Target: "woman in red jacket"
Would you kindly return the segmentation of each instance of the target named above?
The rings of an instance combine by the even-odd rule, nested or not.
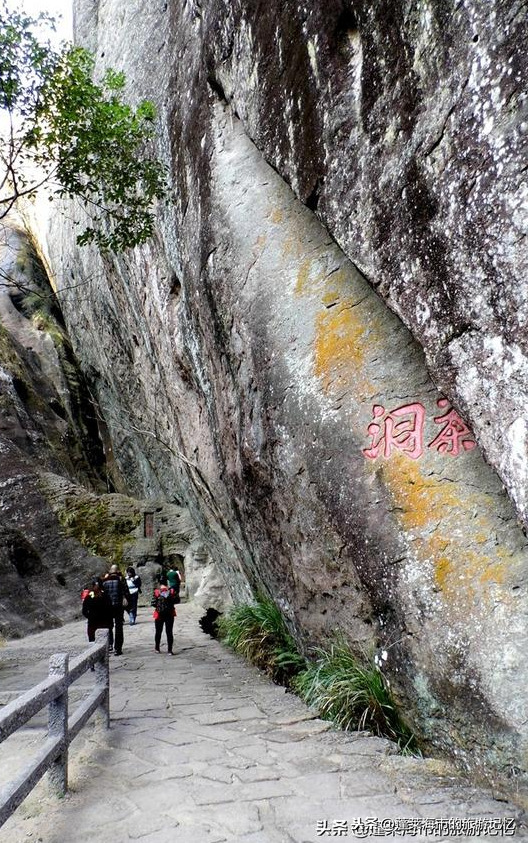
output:
[[[173,631],[174,617],[176,616],[175,603],[175,597],[173,591],[167,585],[161,584],[154,591],[152,602],[154,609],[153,616],[155,623],[155,651],[160,654],[160,646],[163,629],[165,626],[167,641],[168,654],[173,655]]]

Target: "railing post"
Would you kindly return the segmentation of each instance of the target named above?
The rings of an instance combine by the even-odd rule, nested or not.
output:
[[[105,728],[110,728],[110,717],[109,656],[108,642],[109,638],[109,630],[96,630],[96,641],[99,643],[106,642],[103,659],[95,662],[95,676],[96,688],[105,689],[99,708],[100,721]]]
[[[48,708],[48,731],[49,737],[61,736],[63,740],[63,748],[61,753],[50,766],[49,773],[49,779],[53,789],[63,796],[66,792],[68,787],[68,687],[66,683],[63,693],[50,702]],[[49,675],[54,678],[67,677],[69,658],[67,653],[59,653],[51,656],[49,662]]]

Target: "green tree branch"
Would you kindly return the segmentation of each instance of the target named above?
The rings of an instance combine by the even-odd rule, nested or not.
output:
[[[121,73],[108,69],[99,85],[93,81],[94,58],[87,50],[69,45],[56,49],[35,34],[43,22],[53,29],[53,20],[42,14],[34,18],[17,11],[8,11],[5,1],[0,4],[0,107],[5,128],[0,134],[0,158],[3,168],[0,178],[0,219],[4,218],[20,198],[33,196],[46,183],[51,196],[80,200],[89,218],[85,228],[77,237],[78,244],[96,243],[102,250],[121,251],[146,241],[153,234],[155,201],[167,198],[166,171],[162,164],[147,151],[154,136],[156,112],[152,102],[144,101],[135,109],[122,100],[126,77]]]

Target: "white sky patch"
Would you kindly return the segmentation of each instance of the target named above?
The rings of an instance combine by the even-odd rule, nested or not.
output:
[[[46,31],[46,34],[54,44],[58,46],[62,41],[71,41],[73,36],[73,24],[72,5],[71,0],[7,0],[7,7],[11,10],[20,10],[32,17],[36,17],[41,13],[46,13],[54,17],[56,21],[56,31],[54,34]]]
[[[35,35],[45,43],[49,41],[54,49],[59,49],[62,43],[73,41],[73,17],[71,0],[6,0],[6,4],[9,11],[16,11],[25,13],[30,17],[36,18],[40,13],[47,13],[55,19],[55,31],[46,26],[36,29]],[[0,134],[9,131],[9,121],[4,112],[0,111]]]

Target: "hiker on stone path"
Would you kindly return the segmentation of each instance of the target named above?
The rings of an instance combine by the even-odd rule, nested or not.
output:
[[[82,614],[87,620],[87,633],[89,642],[95,642],[95,633],[97,629],[105,629],[112,630],[113,624],[113,619],[112,606],[99,578],[95,578],[92,582],[92,588],[88,589],[82,603]]]
[[[135,569],[130,566],[126,570],[126,582],[130,596],[130,600],[128,608],[129,618],[129,625],[133,625],[136,623],[138,599],[141,592],[142,581],[140,576],[135,573]]]
[[[163,629],[165,627],[167,642],[167,648],[168,654],[173,655],[173,631],[174,617],[176,616],[175,601],[175,597],[171,589],[165,584],[160,584],[159,587],[155,588],[151,605],[154,607],[153,617],[155,624],[155,651],[160,654],[160,646]]]
[[[122,654],[123,641],[124,637],[123,632],[123,624],[124,620],[123,616],[124,610],[130,604],[130,596],[127,584],[117,565],[113,564],[103,580],[103,587],[110,601],[112,608],[112,613],[115,630],[115,641],[114,638],[114,631],[110,631],[110,649],[114,648],[114,653],[117,657]]]
[[[180,590],[182,579],[180,572],[175,566],[174,564],[171,564],[168,570],[166,576],[168,588],[172,590],[174,598],[174,602],[177,604],[180,603]]]

